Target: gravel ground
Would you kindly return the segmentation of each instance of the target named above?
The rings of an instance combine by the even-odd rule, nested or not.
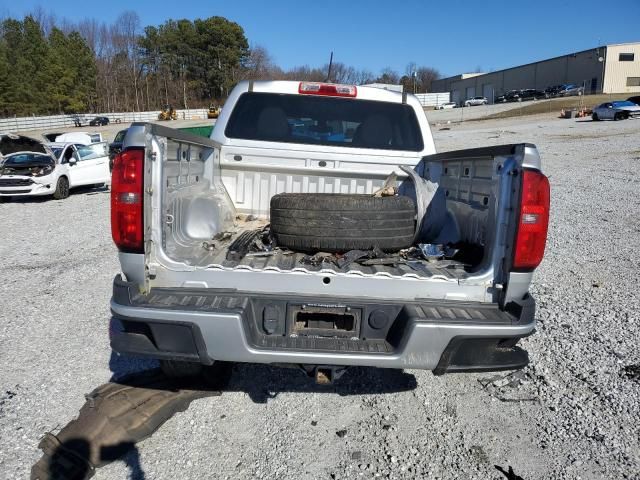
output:
[[[195,400],[187,411],[176,415],[124,459],[98,470],[95,479],[248,478],[282,479],[397,478],[488,479],[510,478],[537,479],[640,478],[640,355],[636,346],[640,328],[638,309],[640,227],[639,210],[640,121],[602,122],[559,120],[546,116],[466,123],[434,131],[438,150],[527,141],[538,144],[552,187],[552,214],[547,252],[532,289],[538,301],[538,333],[522,342],[533,362],[525,371],[508,374],[466,374],[435,377],[429,372],[353,369],[335,387],[316,387],[295,370],[252,365],[235,365],[230,385],[221,396]],[[25,478],[41,452],[36,447],[43,432],[59,429],[78,414],[86,393],[116,374],[148,367],[152,363],[111,358],[107,336],[111,280],[119,269],[108,226],[108,191],[83,190],[62,201],[38,200],[0,204],[0,279],[0,478]],[[495,468],[512,469],[515,475],[508,477]]]

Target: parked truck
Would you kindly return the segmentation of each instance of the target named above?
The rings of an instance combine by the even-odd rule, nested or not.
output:
[[[529,291],[534,271],[543,259],[549,214],[549,184],[534,144],[516,144],[437,153],[424,110],[415,96],[366,87],[306,82],[241,82],[231,93],[209,140],[155,124],[133,123],[113,168],[111,220],[122,271],[113,281],[111,345],[115,352],[159,359],[167,375],[194,375],[219,361],[298,365],[318,380],[331,381],[349,366],[431,370],[436,374],[521,368],[528,363],[528,354],[516,344],[535,330],[535,303]],[[393,171],[400,185],[385,196],[372,195],[387,188]],[[426,203],[420,181],[438,187]]]

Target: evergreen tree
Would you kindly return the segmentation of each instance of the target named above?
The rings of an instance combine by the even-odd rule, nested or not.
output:
[[[47,68],[50,81],[46,88],[48,98],[54,111],[58,114],[69,111],[70,97],[75,86],[74,79],[73,70],[70,66],[71,58],[68,54],[68,42],[64,33],[59,28],[53,28],[49,36],[49,54],[47,62]]]
[[[6,42],[0,38],[0,116],[9,116],[12,112],[8,107],[9,102],[11,101],[10,94],[10,76],[9,78],[10,66],[8,60]]]
[[[67,112],[71,112],[88,111],[95,105],[95,78],[97,73],[95,57],[91,49],[87,43],[78,32],[74,31],[68,35],[66,40],[67,48],[67,57],[69,60],[69,66],[72,71],[73,83],[74,87],[68,93],[69,99]]]
[[[21,57],[21,53],[23,46],[23,26],[22,22],[12,19],[7,19],[2,24],[2,29],[3,43],[5,46],[6,61],[9,67],[6,73],[4,82],[6,86],[2,93],[4,99],[3,106],[8,115],[23,115],[27,108],[24,103],[24,99],[30,95],[25,95],[23,91],[31,88],[30,85],[23,85],[23,78],[26,68],[25,64],[28,60]]]
[[[17,65],[17,70],[25,88],[21,90],[20,101],[23,106],[22,113],[26,115],[37,113],[51,113],[55,111],[53,105],[47,96],[48,85],[51,80],[47,62],[49,57],[49,47],[40,24],[32,16],[26,16],[23,22],[23,32]]]

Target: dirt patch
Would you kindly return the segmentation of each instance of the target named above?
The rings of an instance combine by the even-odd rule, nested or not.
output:
[[[616,132],[612,133],[608,132],[599,134],[597,133],[586,134],[575,132],[577,133],[561,134],[556,134],[548,135],[549,138],[564,139],[582,139],[580,140],[589,139],[597,139],[608,138],[616,136],[627,136],[630,134],[627,132]],[[640,154],[640,150],[636,152],[631,152],[631,154]]]

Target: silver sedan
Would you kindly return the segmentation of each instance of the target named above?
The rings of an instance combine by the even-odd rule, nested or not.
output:
[[[612,102],[607,102],[599,105],[592,111],[592,119],[595,121],[608,119],[615,120],[620,120],[633,117],[638,118],[640,117],[640,106],[637,105],[629,101],[614,101]]]

